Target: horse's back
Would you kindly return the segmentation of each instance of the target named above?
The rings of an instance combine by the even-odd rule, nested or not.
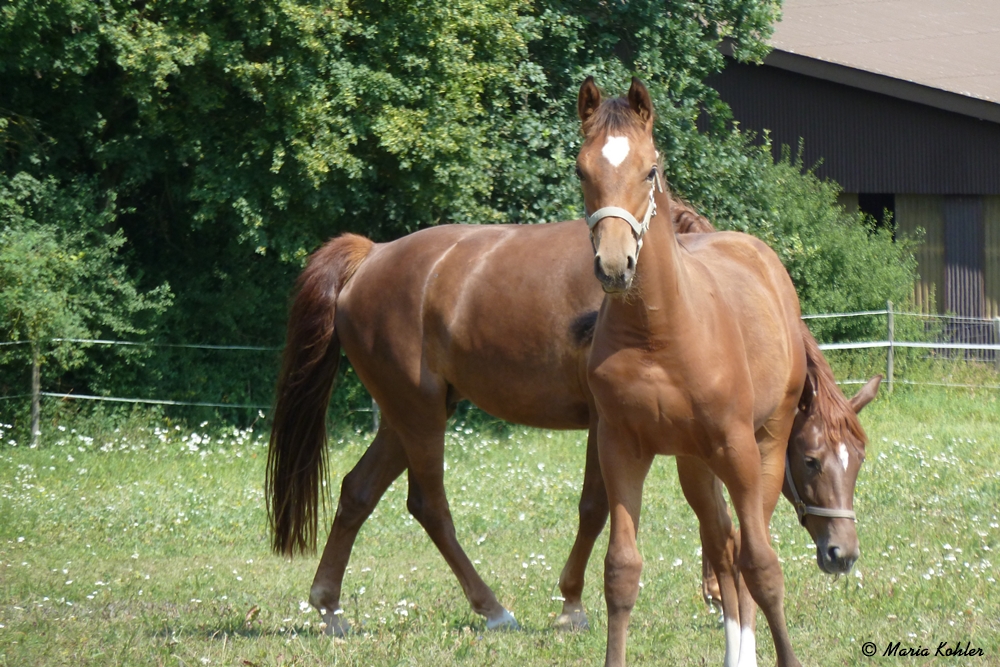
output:
[[[427,229],[373,248],[338,301],[338,326],[345,351],[373,395],[391,384],[436,394],[447,388],[449,400],[467,398],[491,414],[513,421],[551,427],[585,427],[588,393],[581,371],[585,342],[575,339],[574,321],[599,307],[602,294],[590,275],[590,261],[574,261],[586,256],[588,234],[582,220],[542,225],[451,225]]]

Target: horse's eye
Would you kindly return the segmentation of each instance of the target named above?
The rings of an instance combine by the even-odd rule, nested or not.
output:
[[[582,181],[584,177],[583,173],[579,166],[576,166],[575,171],[577,178]]]
[[[804,458],[805,465],[812,471],[815,472],[819,472],[821,469],[821,465],[819,460],[813,457],[808,457],[808,456]]]
[[[648,182],[652,182],[655,178],[657,173],[657,168],[654,166],[650,171],[647,176],[646,179]]]

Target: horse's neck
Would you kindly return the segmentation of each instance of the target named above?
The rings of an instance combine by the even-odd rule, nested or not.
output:
[[[612,299],[615,318],[624,326],[638,333],[648,329],[661,334],[666,333],[679,322],[687,308],[685,287],[686,273],[671,219],[669,194],[656,192],[657,214],[652,218],[637,261],[633,291],[627,297]]]

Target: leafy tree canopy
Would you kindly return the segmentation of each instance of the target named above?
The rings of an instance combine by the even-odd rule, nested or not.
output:
[[[0,170],[10,181],[24,175],[95,210],[94,201],[114,202],[116,214],[103,223],[104,240],[142,294],[169,280],[176,298],[159,323],[173,341],[275,344],[281,340],[288,290],[306,255],[325,239],[347,229],[382,241],[437,223],[541,222],[580,216],[582,204],[572,167],[580,139],[574,103],[580,81],[591,73],[612,95],[623,91],[633,73],[648,82],[659,114],[656,130],[672,186],[721,226],[758,233],[784,254],[807,303],[825,303],[818,295],[846,283],[818,238],[834,239],[849,223],[832,207],[831,190],[793,164],[775,167],[769,153],[731,128],[729,111],[703,79],[724,67],[719,40],[732,39],[739,59],[760,59],[779,9],[779,0],[633,0],[628,2],[537,0],[267,0],[239,3],[208,0],[9,0],[0,7]],[[160,395],[247,398],[251,387],[270,385],[274,364],[262,361],[249,375],[235,362],[207,361],[170,352],[153,359]],[[899,251],[876,235],[871,247],[884,265],[901,263]],[[789,217],[805,210],[808,217],[792,225]]]

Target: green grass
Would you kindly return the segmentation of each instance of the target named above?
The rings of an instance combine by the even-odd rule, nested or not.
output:
[[[0,665],[501,665],[600,665],[605,646],[605,612],[601,589],[604,538],[596,546],[585,595],[593,630],[566,636],[552,631],[557,578],[574,536],[584,445],[584,434],[518,430],[486,434],[455,426],[448,435],[446,480],[460,540],[484,577],[524,627],[520,633],[490,633],[468,607],[454,578],[420,527],[405,511],[406,477],[395,482],[359,536],[345,584],[345,611],[364,631],[343,641],[319,635],[317,614],[304,606],[317,558],[288,561],[269,554],[262,490],[266,435],[262,432],[145,426],[133,419],[115,428],[79,421],[51,434],[39,450],[4,444],[0,456]],[[817,570],[811,541],[783,500],[771,525],[786,577],[786,609],[793,645],[805,665],[852,665],[865,662],[859,646],[866,641],[935,648],[939,642],[971,641],[987,654],[961,664],[1000,664],[1000,589],[996,581],[1000,547],[1000,406],[996,394],[913,389],[877,401],[862,414],[871,442],[856,494],[862,557],[853,574],[835,580]],[[646,564],[628,641],[630,665],[721,664],[725,646],[718,617],[701,602],[697,526],[679,491],[672,459],[658,460],[647,482],[639,542]],[[334,490],[368,442],[361,435],[333,443],[330,460]],[[773,649],[762,617],[757,649],[761,665],[773,664]],[[917,658],[907,664],[936,664],[933,658]]]

